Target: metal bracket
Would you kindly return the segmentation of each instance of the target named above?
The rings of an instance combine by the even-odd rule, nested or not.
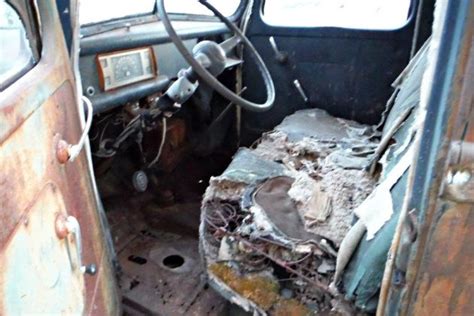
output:
[[[63,164],[69,161],[71,162],[75,160],[79,155],[88,137],[89,132],[91,127],[93,116],[93,109],[91,101],[86,97],[82,95],[82,100],[85,105],[87,109],[87,117],[85,125],[80,138],[77,144],[73,145],[69,144],[64,140],[60,140],[57,145],[56,152],[57,158],[60,163]]]
[[[470,142],[454,142],[451,147],[451,161],[456,163],[451,165],[448,170],[445,180],[445,184],[442,196],[446,199],[454,202],[463,203],[474,203],[474,143]]]

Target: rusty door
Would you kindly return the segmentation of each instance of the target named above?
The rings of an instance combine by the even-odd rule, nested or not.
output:
[[[82,133],[76,101],[73,76],[55,3],[53,0],[30,1],[10,1],[0,0],[0,20],[8,25],[0,26],[1,58],[10,55],[9,59],[0,61],[0,297],[0,315],[36,314],[43,313],[111,315],[119,312],[117,289],[104,237],[104,231],[94,195],[87,157],[83,150],[75,161],[65,162],[58,157],[58,145],[63,140],[70,144],[77,143]],[[32,54],[23,67],[15,68],[26,52]]]
[[[431,63],[423,81],[430,90],[426,97],[426,115],[423,131],[418,140],[420,145],[417,163],[410,180],[410,186],[406,201],[406,215],[400,222],[390,255],[390,265],[387,269],[379,305],[378,315],[474,315],[474,123],[474,1],[437,1],[432,40]]]

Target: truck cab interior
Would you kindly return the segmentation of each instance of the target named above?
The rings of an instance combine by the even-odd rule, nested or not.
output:
[[[80,313],[92,314],[123,313],[127,315],[348,315],[395,314],[406,308],[409,258],[417,238],[417,225],[425,217],[412,199],[417,191],[421,202],[421,177],[413,175],[417,157],[423,157],[420,142],[430,130],[426,122],[439,113],[427,108],[435,81],[444,79],[438,56],[445,46],[472,57],[472,2],[458,1],[410,0],[362,1],[168,0],[124,1],[0,1],[0,15],[8,16],[10,22],[0,22],[0,32],[10,26],[23,28],[17,55],[8,57],[19,65],[0,61],[0,91],[6,92],[47,54],[54,55],[55,49],[47,46],[46,35],[54,20],[62,38],[56,37],[71,68],[64,71],[74,78],[70,96],[78,105],[76,121],[81,122],[78,135],[63,133],[56,145],[58,160],[68,168],[76,157],[90,180],[89,195],[96,195],[94,207],[99,229],[91,230],[77,214],[84,238],[90,238],[90,245],[103,243],[101,265],[88,255],[89,241],[77,246],[84,254],[84,302]],[[82,238],[71,218],[67,216],[64,228],[78,239]],[[7,71],[23,68],[13,77]],[[97,295],[107,287],[108,295]],[[74,191],[71,177],[67,187]],[[470,44],[461,46],[461,37]],[[108,302],[94,305],[95,299]],[[107,304],[119,307],[100,309]],[[446,33],[459,35],[445,39]]]

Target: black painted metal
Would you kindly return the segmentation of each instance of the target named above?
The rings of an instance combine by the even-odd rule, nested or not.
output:
[[[56,0],[56,3],[62,26],[68,52],[70,52],[72,43],[72,29],[70,11],[70,0]]]
[[[145,82],[141,82],[108,92],[101,93],[94,97],[90,97],[94,110],[94,114],[98,114],[112,109],[132,101],[134,101],[152,94],[164,91],[168,86],[170,82],[169,78],[165,76],[159,76],[156,78]]]
[[[281,27],[268,25],[262,20],[261,13],[262,0],[255,0],[247,35],[261,55],[274,79],[277,94],[274,108],[265,114],[243,112],[242,144],[248,144],[255,140],[263,131],[268,130],[280,123],[283,118],[297,110],[310,107],[322,108],[335,116],[358,121],[362,123],[373,124],[378,122],[387,100],[392,92],[391,83],[403,69],[409,60],[416,15],[417,1],[413,2],[407,24],[399,29],[391,30],[363,30],[328,27]],[[263,97],[259,88],[262,84],[255,78],[252,63],[244,65],[244,85],[248,87],[245,97],[257,101]],[[284,64],[278,63],[269,42],[269,36],[273,36],[280,50],[288,53],[288,62]],[[309,98],[309,103],[304,102],[293,83],[294,79],[298,79]],[[432,1],[427,1],[427,12],[432,12]],[[424,42],[429,34],[424,31],[419,40]]]
[[[81,56],[112,51],[166,43],[170,43],[171,39],[163,26],[162,22],[153,22],[153,23],[131,26],[129,30],[124,28],[116,29],[102,33],[93,35],[86,37],[81,40]],[[181,21],[180,24],[176,23],[175,27],[178,34],[182,40],[199,38],[230,33],[225,24],[218,22],[207,22]]]

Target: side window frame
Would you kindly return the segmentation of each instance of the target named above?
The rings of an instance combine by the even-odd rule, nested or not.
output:
[[[297,24],[293,25],[292,24],[288,25],[269,22],[269,17],[265,18],[265,6],[272,0],[262,0],[259,12],[259,16],[260,20],[267,25],[271,27],[282,28],[299,28],[303,29],[320,28],[328,28],[343,29],[359,31],[394,31],[402,29],[407,26],[414,17],[414,13],[419,5],[420,0],[408,0],[408,6],[407,15],[403,23],[395,27],[376,27],[360,26],[352,27],[354,26],[336,25],[317,25],[319,24],[301,25]]]
[[[29,64],[14,75],[3,82],[0,82],[0,92],[5,90],[15,82],[22,77],[32,69],[39,63],[41,56],[41,49],[42,51],[41,40],[40,25],[39,16],[36,11],[35,1],[23,0],[6,0],[5,3],[15,10],[24,28],[25,33],[33,58],[33,63]]]

